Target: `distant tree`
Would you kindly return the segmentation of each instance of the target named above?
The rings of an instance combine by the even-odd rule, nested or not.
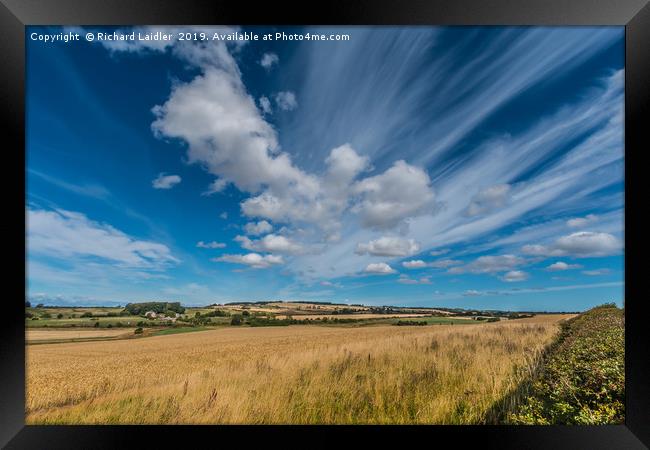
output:
[[[44,307],[43,303],[40,303],[36,305],[36,308],[42,308]]]
[[[153,311],[157,313],[164,313],[169,310],[181,314],[185,313],[185,308],[181,306],[180,302],[145,302],[143,303],[130,303],[125,306],[124,310],[133,315],[140,315],[145,313],[148,311]]]
[[[95,322],[95,324],[93,325],[95,328],[99,328],[100,325],[99,322]]]
[[[134,330],[134,334],[142,334],[143,332],[143,328],[139,327]]]
[[[31,307],[31,303],[29,301],[25,301],[25,307],[27,308]]]
[[[238,315],[234,315],[231,320],[231,325],[236,326],[238,326],[242,324],[242,316]]]
[[[42,318],[46,319],[50,319],[52,317],[51,314],[46,312],[41,315]]]
[[[93,317],[93,314],[90,312],[85,312],[79,317],[84,318],[88,318]]]
[[[107,328],[112,328],[113,327],[112,324],[109,323],[107,326]],[[99,322],[96,323],[99,324]]]
[[[250,316],[250,312],[246,310],[245,309],[242,313],[243,316]]]
[[[60,314],[57,314],[57,319],[61,319],[63,318],[63,314],[62,313],[58,313]]]

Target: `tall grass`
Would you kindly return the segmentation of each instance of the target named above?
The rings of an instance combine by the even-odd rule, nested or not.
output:
[[[458,326],[397,327],[387,326],[356,328],[301,326],[239,329],[234,328],[123,341],[27,346],[27,424],[199,423],[249,423],[401,424],[414,423],[459,424],[491,423],[498,413],[493,407],[502,397],[520,384],[558,330],[558,316],[537,321],[520,321]]]

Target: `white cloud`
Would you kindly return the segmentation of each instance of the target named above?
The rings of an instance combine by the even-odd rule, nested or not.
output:
[[[272,114],[272,108],[270,100],[265,96],[261,96],[259,99],[259,104],[263,114]]]
[[[451,259],[442,259],[428,263],[430,267],[439,268],[448,268],[454,266],[460,265],[464,262],[463,261]]]
[[[259,62],[261,66],[268,70],[269,70],[275,65],[279,63],[279,59],[278,55],[272,52],[267,52],[266,54],[265,52]]]
[[[356,183],[353,187],[353,192],[359,196],[360,200],[352,210],[360,215],[363,226],[374,228],[393,228],[406,218],[431,212],[433,206],[434,194],[428,174],[420,168],[407,164],[404,160],[400,160],[382,174],[366,178]]]
[[[257,253],[250,253],[246,254],[228,254],[217,258],[213,258],[212,261],[219,262],[223,262],[246,265],[256,269],[262,269],[272,267],[272,266],[284,264],[283,256],[275,255],[265,255],[263,256]]]
[[[503,207],[507,202],[511,187],[507,184],[498,184],[482,190],[474,196],[465,212],[466,215],[471,216],[481,215],[499,208]]]
[[[368,264],[364,270],[365,273],[383,275],[395,273],[395,270],[391,268],[388,264],[382,262],[380,263],[372,263]]]
[[[583,227],[598,221],[598,216],[593,214],[589,214],[586,216],[581,218],[577,218],[569,219],[566,223],[568,227],[574,228]]]
[[[568,264],[564,262],[560,261],[558,261],[546,267],[546,270],[551,271],[563,271],[573,269],[577,269],[582,268],[582,266],[578,264]]]
[[[228,217],[228,213],[224,211],[225,212],[222,212],[219,216],[221,219],[226,220]]]
[[[479,291],[475,290],[465,290],[462,295],[464,296],[468,296],[472,297],[475,296],[479,296],[483,294]]]
[[[392,237],[384,236],[366,243],[359,243],[356,248],[355,253],[359,255],[369,254],[373,256],[390,256],[395,257],[402,256],[409,256],[417,253],[420,249],[419,244],[413,239],[405,239],[397,237]]]
[[[367,156],[360,156],[349,144],[345,144],[331,150],[331,151],[325,162],[327,166],[327,182],[334,183],[347,187],[352,180],[359,174],[368,168],[369,164],[369,160]]]
[[[523,252],[531,255],[544,256],[560,256],[569,255],[577,257],[593,257],[608,256],[618,254],[622,249],[623,244],[619,239],[608,233],[582,231],[558,238],[551,246],[537,245],[527,245],[521,248]]]
[[[421,260],[412,260],[408,261],[402,262],[402,266],[409,269],[414,269],[427,267],[427,263]]]
[[[224,248],[226,247],[226,243],[220,243],[215,241],[209,242],[200,241],[195,245],[199,248],[212,249]]]
[[[244,227],[245,232],[250,235],[259,235],[263,234],[270,233],[273,229],[272,225],[266,220],[255,222],[251,222],[247,223]]]
[[[276,93],[275,98],[276,104],[278,108],[284,111],[290,111],[296,109],[298,105],[295,94],[290,91],[284,91]]]
[[[555,242],[555,247],[569,254],[573,254],[577,256],[605,256],[617,253],[622,249],[622,243],[612,235],[607,233],[587,232],[579,232],[566,236],[562,237]]]
[[[582,271],[582,274],[589,276],[595,276],[606,275],[611,273],[611,269],[604,268],[602,269],[588,270]]]
[[[401,274],[397,281],[400,283],[405,284],[415,285],[418,284],[432,284],[430,277],[422,277],[418,279],[415,279],[411,278],[407,275]]]
[[[223,179],[224,178],[220,178],[215,180],[209,185],[207,190],[202,193],[202,195],[207,196],[217,193],[221,192],[225,189],[228,184],[227,180]]]
[[[291,254],[298,254],[303,252],[303,247],[283,235],[269,234],[258,240],[252,240],[245,236],[236,236],[235,241],[239,242],[243,249],[259,252],[271,252]]]
[[[435,250],[430,252],[430,255],[433,256],[440,256],[449,253],[450,250],[448,249],[441,249],[439,250]]]
[[[518,266],[523,265],[526,261],[521,257],[510,254],[504,254],[506,255],[482,256],[464,266],[450,268],[448,272],[453,274],[472,273],[476,274],[505,272],[513,269]]]
[[[180,261],[171,254],[170,249],[165,245],[150,241],[138,240],[118,230],[107,224],[93,221],[83,214],[60,209],[52,210],[29,209],[27,213],[27,244],[30,252],[44,254],[66,260],[70,258],[80,258],[91,261],[96,258],[128,268],[152,269],[156,270],[163,269]]]
[[[526,272],[518,270],[512,270],[514,271],[509,271],[499,278],[503,281],[508,282],[517,282],[526,280],[529,276]]]
[[[411,269],[428,267],[439,268],[447,268],[459,265],[463,263],[463,261],[450,259],[441,259],[436,261],[431,262],[427,262],[420,260],[414,260],[403,262],[402,264],[405,268],[409,268]]]
[[[181,177],[177,175],[165,175],[164,173],[160,173],[157,178],[152,181],[152,186],[156,189],[169,189],[181,182]]]
[[[424,208],[403,220],[389,218],[389,225],[408,223],[410,235],[428,249],[479,240],[529,214],[535,219],[553,214],[553,209],[578,214],[587,202],[596,202],[592,193],[621,179],[622,139],[623,71],[619,71],[585,94],[579,102],[570,103],[540,119],[534,126],[478,144],[476,153],[446,160],[448,150],[505,103],[555,69],[571,69],[617,39],[605,30],[579,36],[577,31],[556,31],[547,36],[538,30],[530,30],[514,46],[489,45],[494,56],[480,80],[471,76],[471,69],[448,86],[438,64],[424,68],[412,40],[399,40],[393,51],[408,49],[408,58],[379,72],[373,70],[376,52],[367,52],[367,42],[348,52],[320,49],[332,58],[316,58],[300,91],[302,112],[309,115],[298,125],[307,133],[285,136],[288,143],[307,142],[302,148],[286,149],[295,155],[295,161],[286,156],[287,164],[272,162],[286,153],[277,146],[277,137],[256,120],[256,115],[240,114],[232,122],[246,129],[223,139],[215,138],[230,104],[218,105],[223,96],[214,94],[212,72],[219,72],[244,104],[248,96],[238,70],[225,45],[205,46],[192,44],[193,50],[180,45],[171,52],[200,69],[200,76],[188,83],[176,83],[170,97],[169,131],[188,143],[188,160],[198,162],[212,174],[225,177],[245,193],[255,196],[241,207],[246,216],[293,222],[304,222],[328,229],[326,236],[343,236],[337,245],[327,245],[322,254],[297,258],[292,264],[312,264],[322,273],[336,265],[336,275],[354,271],[359,263],[341,261],[343,254],[353,252],[356,244],[374,238],[367,232],[354,230],[354,223],[341,215],[353,206],[365,226],[372,226],[372,217],[365,217],[365,193],[351,193],[349,187],[335,188],[317,168],[308,174],[298,166],[316,168],[329,149],[350,139],[378,164],[390,163],[389,154],[429,169],[436,188],[436,200],[442,207],[430,216]],[[463,213],[476,193],[474,187],[514,182],[529,173],[533,173],[502,208],[470,220]],[[421,126],[417,114],[423,95],[396,96],[394,86],[408,86],[408,92],[425,94],[442,80],[449,94],[471,88],[485,93],[480,96],[466,96],[449,104],[431,104],[439,112],[436,127]],[[366,61],[355,78],[355,100],[345,111],[334,107],[348,91],[335,92],[341,80],[334,76],[323,76],[322,60],[329,66],[347,67],[346,61]],[[198,84],[203,78],[206,95],[196,91],[198,101],[187,101],[187,105],[197,105],[197,112],[173,110],[171,100],[182,92],[181,87]],[[192,123],[195,113],[203,132],[194,134],[181,129],[181,122]],[[503,71],[504,61],[521,61],[522,71]],[[249,99],[257,117],[261,114],[254,98]],[[246,154],[239,158],[229,151],[230,146]],[[589,135],[583,142],[575,146],[576,136]],[[423,68],[431,76],[412,77]],[[387,92],[378,105],[376,92]],[[250,172],[242,161],[254,161]],[[557,149],[567,145],[567,151],[557,156]],[[536,173],[540,161],[550,161]],[[539,238],[518,243],[535,242],[546,243]],[[409,138],[400,142],[397,133]],[[340,229],[339,222],[345,223],[345,230]]]
[[[336,283],[326,280],[320,282],[320,285],[330,287],[334,287],[339,288],[343,287],[340,283]]]

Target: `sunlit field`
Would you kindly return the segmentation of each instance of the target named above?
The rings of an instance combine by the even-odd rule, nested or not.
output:
[[[295,325],[290,327],[227,328],[130,340],[32,345],[27,346],[27,424],[138,424],[252,423],[399,424],[419,423],[448,424],[493,423],[499,414],[512,406],[501,401],[535,371],[544,349],[559,331],[558,323],[569,315],[546,315],[529,319],[467,325],[340,327]]]

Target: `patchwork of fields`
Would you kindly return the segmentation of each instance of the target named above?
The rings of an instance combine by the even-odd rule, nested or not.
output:
[[[560,321],[567,319],[569,315],[542,315],[527,319],[463,325],[342,327],[294,325],[287,327],[226,327],[204,331],[124,340],[32,345],[27,346],[27,368],[26,419],[28,424],[157,423],[184,424],[213,423],[415,423],[460,424],[493,423],[502,412],[494,407],[509,409],[501,400],[534,372],[545,349],[557,335]]]

